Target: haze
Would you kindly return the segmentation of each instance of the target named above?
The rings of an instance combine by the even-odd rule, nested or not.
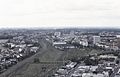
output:
[[[49,28],[54,27],[52,28],[70,27],[79,27],[83,28],[88,27],[109,27],[120,28],[120,7],[120,1],[118,0],[0,0],[0,28],[30,28],[34,27]]]

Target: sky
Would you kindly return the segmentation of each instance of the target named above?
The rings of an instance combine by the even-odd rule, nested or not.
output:
[[[0,0],[0,28],[31,28],[35,27],[46,28],[52,28],[71,27],[81,27],[79,28],[94,27],[99,28],[104,27],[108,28],[111,27],[116,28],[120,28],[120,1],[118,0]]]

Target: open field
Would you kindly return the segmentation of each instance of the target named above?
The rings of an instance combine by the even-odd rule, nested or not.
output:
[[[78,49],[69,49],[64,52],[64,57],[63,55],[64,58],[62,59],[67,60],[73,58],[84,56],[91,54],[95,54],[96,52],[96,54],[104,52],[98,49],[97,51],[97,49],[89,48],[80,48],[82,49],[76,48]]]
[[[59,64],[29,64],[28,68],[25,70],[19,73],[20,72],[17,72],[15,77],[48,77],[48,72],[50,74],[51,72],[51,74],[55,71],[52,71],[57,69],[55,68],[57,68]],[[41,68],[46,67],[46,70]]]

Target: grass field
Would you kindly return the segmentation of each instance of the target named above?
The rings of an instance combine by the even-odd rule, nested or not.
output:
[[[82,49],[84,48],[80,49],[70,49],[65,51],[64,60],[68,60],[69,59],[83,56],[91,54],[96,54],[94,53],[98,54],[96,53],[102,53],[102,51],[100,50],[95,49],[91,48],[89,48],[91,49],[87,48]]]
[[[27,69],[20,74],[20,73],[15,76],[16,77],[48,77],[48,72],[50,74],[51,72],[51,75],[54,71],[52,70],[56,70],[56,69],[59,64],[30,64]],[[46,67],[46,70],[41,69],[44,67]]]

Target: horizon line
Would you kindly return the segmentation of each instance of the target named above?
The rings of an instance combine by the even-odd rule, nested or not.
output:
[[[120,29],[120,27],[0,27],[0,29]]]

